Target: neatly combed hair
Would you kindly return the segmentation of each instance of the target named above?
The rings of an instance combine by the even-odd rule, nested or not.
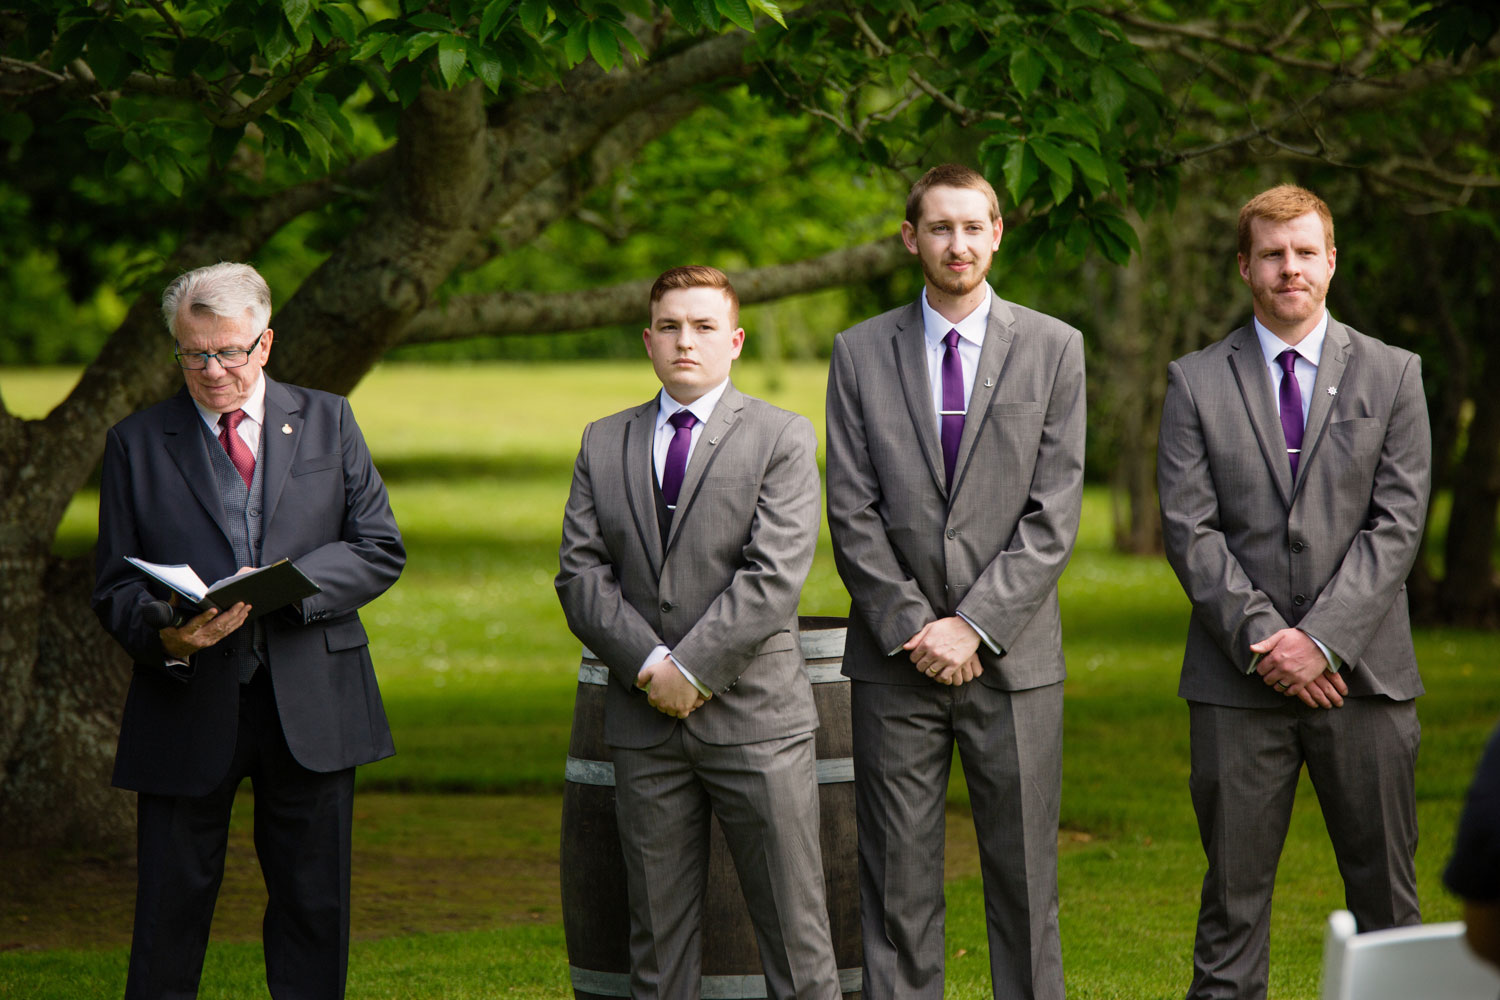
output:
[[[194,314],[208,314],[228,318],[250,317],[258,334],[269,326],[272,307],[271,295],[268,285],[254,267],[243,263],[221,262],[182,273],[165,288],[162,299],[162,313],[169,332],[176,338],[176,321],[184,307]]]
[[[1309,213],[1316,213],[1322,221],[1327,249],[1335,249],[1334,226],[1330,210],[1325,202],[1312,192],[1297,185],[1282,184],[1260,193],[1245,204],[1240,211],[1238,219],[1238,253],[1248,255],[1251,248],[1251,228],[1253,220],[1260,219],[1278,223],[1291,221]]]
[[[931,187],[971,188],[980,191],[986,195],[989,205],[991,222],[1000,217],[998,198],[992,186],[982,175],[970,168],[959,164],[947,163],[933,167],[912,185],[906,204],[906,220],[913,226],[917,225],[920,215],[922,199]]]
[[[649,303],[654,306],[668,291],[701,287],[714,288],[723,292],[730,304],[730,317],[732,325],[738,326],[740,305],[738,295],[726,274],[717,268],[704,265],[687,265],[672,268],[662,273],[655,281],[650,290]]]

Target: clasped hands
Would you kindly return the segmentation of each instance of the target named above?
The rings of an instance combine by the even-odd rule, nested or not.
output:
[[[984,671],[977,658],[980,637],[976,630],[959,615],[934,620],[926,625],[903,644],[902,649],[909,651],[909,657],[917,671],[944,685],[959,686],[979,676]]]
[[[1264,683],[1289,697],[1295,696],[1310,707],[1328,709],[1342,706],[1348,689],[1342,675],[1330,669],[1328,661],[1318,646],[1307,634],[1296,628],[1284,628],[1249,647],[1253,653],[1262,654],[1256,668]]]
[[[637,676],[636,687],[646,692],[650,704],[659,711],[675,718],[684,719],[708,701],[682,673],[669,656],[644,666]]]

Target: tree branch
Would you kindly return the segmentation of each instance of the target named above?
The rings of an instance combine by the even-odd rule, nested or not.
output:
[[[431,308],[418,315],[406,329],[403,344],[456,341],[475,337],[546,334],[641,321],[646,312],[651,280],[643,280],[572,292],[548,293],[507,292],[455,298],[442,307]],[[730,277],[743,304],[764,302],[846,284],[854,274],[869,278],[887,275],[905,264],[910,255],[898,239],[891,237],[798,262],[733,273]]]

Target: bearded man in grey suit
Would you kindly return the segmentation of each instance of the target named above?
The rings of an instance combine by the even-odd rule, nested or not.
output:
[[[1003,229],[993,188],[974,170],[950,164],[930,170],[910,191],[901,236],[922,265],[926,284],[922,299],[843,331],[835,341],[827,395],[828,513],[837,567],[853,600],[843,670],[850,676],[866,998],[942,998],[944,969],[943,845],[945,792],[955,742],[961,756],[979,840],[994,996],[1062,998],[1063,981],[1057,920],[1056,843],[1060,802],[1063,657],[1056,585],[1075,541],[1081,502],[1085,423],[1083,350],[1079,332],[1050,317],[1000,299],[984,281]]]
[[[1332,217],[1324,201],[1302,188],[1283,184],[1251,199],[1238,216],[1239,270],[1253,297],[1254,320],[1219,342],[1171,363],[1158,447],[1158,477],[1166,553],[1192,604],[1179,695],[1189,702],[1192,797],[1207,858],[1189,998],[1264,998],[1268,980],[1270,907],[1274,880],[1303,763],[1314,783],[1346,894],[1361,931],[1420,922],[1413,861],[1417,838],[1413,775],[1420,734],[1413,699],[1423,692],[1410,630],[1404,582],[1418,552],[1429,492],[1430,438],[1418,357],[1350,329],[1329,316],[1324,303],[1336,262]]]
[[[830,1000],[840,992],[824,894],[813,736],[818,721],[798,633],[797,603],[815,551],[820,496],[813,427],[807,419],[744,395],[728,379],[743,342],[736,294],[722,271],[699,266],[669,269],[653,284],[645,345],[663,389],[650,402],[592,423],[584,432],[565,515],[557,589],[570,627],[609,668],[604,740],[614,749],[618,820],[627,873],[631,927],[631,988],[634,998],[697,998],[701,991],[701,933],[712,814],[717,816],[734,860],[756,932],[769,997]]]

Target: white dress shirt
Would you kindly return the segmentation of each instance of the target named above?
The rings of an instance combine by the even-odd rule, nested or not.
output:
[[[1269,372],[1273,407],[1280,413],[1280,388],[1285,372],[1277,358],[1290,347],[1297,353],[1293,371],[1299,387],[1302,406],[1302,420],[1305,427],[1326,336],[1329,316],[1325,309],[1319,322],[1294,348],[1265,327],[1258,318],[1253,318],[1253,325]],[[1304,631],[1324,655],[1334,672],[1342,669],[1342,660],[1319,639]],[[1262,655],[1257,653],[1251,661],[1250,672],[1254,671]]]
[[[984,299],[973,311],[955,323],[946,319],[931,306],[924,286],[920,300],[930,387],[932,392],[934,417],[940,431],[943,396],[942,363],[947,349],[944,340],[951,329],[959,332],[958,352],[962,367],[964,407],[967,411],[986,334],[993,297],[992,288],[986,282]],[[987,647],[997,654],[1003,654],[1003,650],[980,627],[961,612],[956,613],[973,628]],[[902,651],[899,647],[888,655],[895,655]]]
[[[241,420],[237,428],[237,433],[249,448],[251,454],[259,462],[259,446],[265,418],[265,397],[266,383],[265,378],[262,373],[258,377],[249,397],[240,408],[246,413],[246,419]],[[206,409],[194,398],[194,405],[216,440],[221,430],[220,413]]]
[[[709,418],[729,384],[726,378],[720,384],[689,404],[684,405],[673,399],[664,387],[660,392],[653,444],[653,462],[656,481],[659,485],[663,481],[667,454],[677,430],[668,422],[678,411],[686,409],[695,416],[696,422],[692,428],[688,455],[685,464],[689,462]],[[670,651],[665,645],[658,645],[648,655],[640,669],[669,655],[681,674],[706,698],[712,697],[712,691],[698,680]]]

